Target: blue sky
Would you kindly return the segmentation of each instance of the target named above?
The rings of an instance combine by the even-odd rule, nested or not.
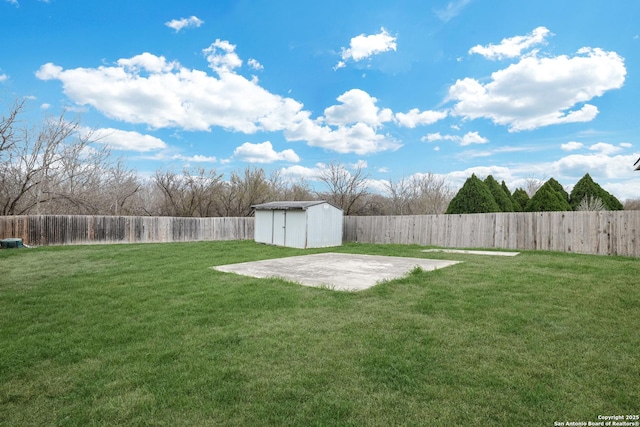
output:
[[[569,189],[586,173],[621,200],[640,197],[640,175],[632,166],[640,155],[640,62],[640,1],[546,0],[531,2],[507,0],[294,1],[284,0],[256,1],[79,0],[0,0],[0,93],[6,107],[14,97],[29,97],[29,112],[36,117],[68,109],[143,176],[151,176],[157,169],[214,168],[222,174],[251,164],[293,179],[303,177],[313,184],[320,170],[332,162],[366,169],[372,189],[383,188],[383,182],[426,173],[441,175],[454,189],[473,173],[481,177],[491,174],[514,190],[529,180],[554,178]]]

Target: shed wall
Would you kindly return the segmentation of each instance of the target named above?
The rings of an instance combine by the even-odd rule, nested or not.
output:
[[[307,247],[307,235],[306,231],[307,223],[307,218],[306,211],[302,210],[285,210],[285,223],[284,234],[285,232],[284,246],[303,249]]]
[[[273,242],[273,211],[269,210],[256,210],[255,215],[255,232],[254,230],[255,241],[259,243],[272,244]]]
[[[343,212],[329,204],[323,204],[310,207],[307,211],[307,248],[339,246],[342,245],[343,229]]]

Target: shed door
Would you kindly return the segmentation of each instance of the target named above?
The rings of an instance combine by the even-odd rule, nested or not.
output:
[[[284,246],[286,239],[286,211],[282,210],[273,210],[273,224],[272,243],[275,245]]]

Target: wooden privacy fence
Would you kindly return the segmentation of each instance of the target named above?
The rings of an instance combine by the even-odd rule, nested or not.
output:
[[[640,227],[640,211],[594,211],[588,212],[491,213],[483,214],[404,216],[344,216],[344,242],[416,244],[427,246],[532,250],[545,250],[591,254],[616,255],[640,257],[638,234]],[[254,217],[218,218],[133,217],[111,216],[0,216],[0,239],[12,237],[22,238],[26,245],[50,245],[108,243],[166,242],[209,240],[250,240],[254,238]]]
[[[243,217],[180,218],[176,217],[135,217],[113,216],[77,216],[49,215],[47,216],[8,216],[0,217],[0,239],[12,237],[21,238],[25,244],[34,246],[49,245],[108,243],[169,242],[211,240],[233,240],[254,239],[254,219]]]
[[[638,244],[638,233],[640,229],[640,211],[582,211],[574,212],[500,213],[453,215],[397,216],[345,217],[344,232],[344,240],[349,242],[414,244],[447,247],[515,249],[524,250],[544,250],[607,255],[640,256],[640,248]]]

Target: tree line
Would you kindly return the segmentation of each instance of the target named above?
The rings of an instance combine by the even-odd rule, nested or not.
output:
[[[275,200],[327,200],[343,210],[346,215],[383,215],[444,213],[454,193],[441,177],[428,173],[385,183],[388,195],[382,195],[372,191],[370,178],[362,166],[351,168],[335,162],[322,169],[317,177],[323,188],[316,191],[305,179],[289,180],[277,171],[269,174],[263,169],[251,165],[225,174],[206,168],[186,168],[180,171],[159,170],[150,178],[143,179],[136,171],[127,167],[96,134],[83,128],[78,119],[67,119],[65,111],[58,116],[46,116],[38,125],[29,125],[24,118],[26,105],[25,100],[16,100],[0,118],[0,215],[58,214],[178,216],[182,217],[237,216],[252,216],[252,205]]]
[[[625,208],[616,197],[609,193],[593,180],[587,172],[577,183],[569,194],[555,178],[549,179],[537,189],[531,197],[523,188],[516,189],[512,194],[503,180],[500,184],[491,174],[481,181],[474,173],[464,184],[451,201],[446,211],[447,214],[483,213],[490,212],[522,212],[620,210]]]
[[[149,178],[143,178],[115,155],[96,133],[82,127],[78,119],[67,119],[65,111],[57,116],[48,115],[38,124],[31,126],[25,118],[26,101],[17,99],[0,118],[0,215],[65,214],[202,217],[249,216],[253,214],[251,206],[273,200],[326,200],[343,210],[346,215],[418,215],[452,213],[506,212],[563,210],[640,209],[640,199],[626,201],[624,206],[615,197],[604,190],[587,174],[574,186],[570,195],[553,177],[539,187],[534,180],[527,181],[527,189],[518,188],[512,194],[503,180],[500,184],[490,175],[481,180],[473,174],[456,194],[442,177],[429,173],[384,182],[384,195],[372,190],[372,181],[362,166],[348,167],[336,161],[325,166],[316,177],[322,188],[314,189],[306,179],[290,180],[277,171],[268,174],[265,170],[251,165],[224,174],[208,168],[186,168],[180,171],[158,170]]]

